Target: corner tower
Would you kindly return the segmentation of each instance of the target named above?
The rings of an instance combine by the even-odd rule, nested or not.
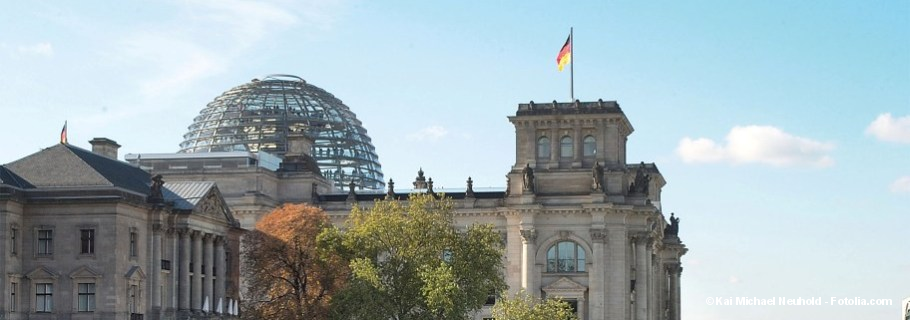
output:
[[[671,215],[668,221],[661,208],[660,193],[666,182],[654,163],[628,163],[626,148],[627,138],[634,129],[616,101],[533,103],[519,104],[516,113],[508,118],[515,127],[516,159],[510,171],[504,204],[508,234],[518,235],[508,244],[509,268],[519,279],[511,279],[510,286],[523,288],[533,295],[558,295],[575,303],[577,313],[581,319],[680,319],[680,258],[688,251],[678,236],[679,219]]]
[[[626,140],[634,129],[616,102],[612,101],[581,102],[577,101],[569,103],[559,103],[555,101],[551,103],[537,104],[532,101],[527,104],[520,104],[515,116],[508,117],[516,128],[516,167],[523,167],[530,162],[532,167],[543,169],[564,169],[592,167],[596,161],[607,167],[622,167],[626,162]]]
[[[635,130],[616,101],[576,102],[567,103],[556,102],[540,104],[532,102],[519,105],[515,116],[508,117],[516,129],[516,161],[509,175],[509,189],[511,195],[535,194],[540,195],[579,195],[596,193],[605,195],[610,202],[623,202],[629,193],[645,195],[646,199],[659,205],[661,188],[665,182],[654,164],[643,163],[627,165],[626,139]],[[635,181],[638,176],[638,184],[634,186],[637,190],[630,190]],[[528,181],[529,170],[535,181]]]

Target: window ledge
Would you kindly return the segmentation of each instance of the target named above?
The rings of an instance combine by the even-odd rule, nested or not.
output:
[[[578,272],[543,272],[542,275],[563,276],[571,276],[586,275],[589,273],[586,271],[582,271]]]

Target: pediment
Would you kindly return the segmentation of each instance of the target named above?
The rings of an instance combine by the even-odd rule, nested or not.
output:
[[[198,204],[194,207],[193,212],[197,214],[212,215],[210,216],[222,217],[227,213],[227,207],[224,202],[218,195],[213,188],[200,200]]]
[[[69,277],[73,279],[78,278],[101,278],[103,274],[87,266],[81,266],[70,273]]]
[[[228,206],[215,183],[210,181],[170,181],[165,183],[162,191],[165,202],[172,204],[173,208],[183,212],[189,212],[195,216],[203,216],[221,221],[225,221],[227,225],[236,225],[238,224],[231,213]]]
[[[548,295],[562,293],[583,293],[588,288],[566,277],[563,277],[545,287],[542,290],[548,294]]]
[[[197,204],[193,209],[193,214],[207,215],[216,218],[216,219],[226,221],[228,225],[233,224],[234,218],[230,211],[228,206],[221,195],[217,187],[213,187],[208,192]]]
[[[135,280],[143,280],[147,277],[141,267],[137,266],[132,266],[127,272],[124,276],[128,279]]]
[[[60,276],[44,266],[40,266],[32,271],[25,274],[26,278],[31,279],[56,279]]]

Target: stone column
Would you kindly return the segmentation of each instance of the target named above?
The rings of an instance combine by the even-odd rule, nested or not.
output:
[[[209,304],[209,311],[213,310],[216,306],[214,304],[213,286],[214,268],[213,269],[214,262],[213,235],[209,233],[206,233],[203,238],[203,244],[204,248],[203,253],[203,289],[203,304],[207,297]]]
[[[162,305],[161,285],[164,283],[161,280],[162,240],[162,226],[159,222],[152,225],[152,258],[150,272],[151,270],[150,279],[152,300],[152,308],[153,312],[160,312]]]
[[[606,138],[606,130],[605,128],[607,124],[607,120],[594,120],[595,128],[596,126],[595,142],[597,150],[595,157],[595,161],[603,162],[605,167],[609,167],[607,159],[605,155],[607,150]],[[605,187],[606,189],[606,183],[604,183]]]
[[[647,246],[650,238],[646,235],[640,235],[634,238],[635,248],[636,281],[635,288],[635,319],[640,320],[648,320],[648,288],[649,280],[648,273],[650,265],[648,261],[650,254],[648,253]]]
[[[675,265],[671,265],[669,272],[670,272],[670,278],[671,288],[672,288],[670,292],[671,296],[670,300],[671,310],[671,320],[680,320],[680,313],[681,309],[680,302],[681,294],[680,285],[680,276],[682,271],[682,267],[677,264]]]
[[[664,320],[670,318],[671,302],[670,303],[671,296],[670,292],[671,290],[671,283],[669,271],[669,268],[667,264],[663,264],[660,271],[661,295],[659,310],[660,314],[660,319]]]
[[[203,282],[202,271],[203,258],[202,233],[199,231],[193,231],[193,254],[192,258],[193,268],[192,289],[191,309],[195,311],[201,311],[202,303],[202,286]]]
[[[649,296],[649,306],[651,319],[663,319],[659,316],[661,313],[661,275],[661,271],[659,259],[658,257],[652,254],[650,258],[649,258],[651,266],[650,273],[650,289],[651,293]]]
[[[583,320],[586,319],[596,319],[592,316],[587,315],[588,311],[585,306],[587,305],[585,298],[582,296],[577,299],[577,302],[578,306],[577,313],[578,318]]]
[[[522,249],[522,286],[530,296],[535,297],[540,297],[540,290],[537,277],[535,270],[536,264],[535,260],[537,248],[536,243],[537,234],[535,229],[524,229],[520,231],[523,245]]]
[[[620,160],[621,156],[620,154],[622,151],[620,145],[619,140],[622,139],[618,129],[618,123],[613,123],[611,124],[606,124],[606,136],[604,145],[605,149],[604,148],[605,161],[606,161],[612,164],[623,164]]]
[[[624,225],[607,225],[607,242],[609,246],[608,262],[607,269],[611,271],[606,273],[607,293],[606,305],[607,315],[606,319],[628,319],[629,301],[629,265],[626,260],[627,250],[629,246],[628,241],[627,231]]]
[[[605,277],[605,266],[604,243],[606,239],[606,232],[602,229],[591,229],[592,249],[592,266],[589,272],[589,298],[590,302],[589,315],[588,319],[605,319],[604,308],[604,304],[605,296],[604,291]]]
[[[521,276],[523,267],[522,256],[523,249],[522,238],[520,234],[520,216],[510,211],[505,217],[507,222],[506,245],[504,258],[506,262],[506,266],[505,275],[507,284],[509,287],[509,294],[513,295],[519,291],[522,286],[523,281]]]
[[[222,314],[226,311],[227,306],[226,305],[227,302],[225,298],[226,282],[226,271],[228,267],[226,264],[225,249],[226,244],[223,236],[217,236],[214,241],[215,255],[214,261],[215,273],[215,281],[213,305],[213,310],[218,311],[217,309],[219,298],[222,305]]]
[[[560,147],[559,149],[561,137],[559,134],[558,129],[554,127],[550,129],[551,142],[550,146],[551,148],[550,159],[550,163],[558,163],[561,158],[560,153],[559,155]],[[552,169],[558,166],[551,166]]]
[[[190,268],[191,256],[190,258],[191,250],[190,235],[189,230],[185,228],[178,229],[178,245],[180,252],[178,262],[179,267],[178,288],[178,310],[190,310]]]
[[[583,156],[583,136],[580,127],[578,123],[572,123],[575,127],[573,131],[573,167],[580,167],[582,162]]]
[[[176,310],[178,305],[178,298],[179,293],[177,289],[177,280],[180,267],[179,258],[180,251],[179,247],[178,236],[175,228],[168,228],[167,230],[165,239],[167,248],[168,248],[166,257],[171,263],[171,269],[165,277],[166,286],[165,295],[165,299],[163,302],[163,307],[165,307],[168,312]]]

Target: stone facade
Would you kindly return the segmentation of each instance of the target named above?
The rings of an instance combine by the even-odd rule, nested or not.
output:
[[[504,275],[512,293],[524,288],[534,296],[557,297],[570,301],[582,319],[680,320],[680,258],[687,250],[678,237],[679,219],[663,215],[660,190],[666,182],[654,164],[641,162],[630,165],[626,158],[626,142],[633,128],[617,103],[606,101],[545,104],[520,104],[515,115],[508,118],[516,130],[515,164],[507,170],[505,191],[473,191],[469,180],[465,192],[446,193],[456,201],[456,224],[489,223],[502,233],[505,246]],[[406,200],[408,192],[432,192],[432,179],[425,180],[421,169],[413,184],[416,189],[399,193],[391,189],[384,191],[341,190],[316,173],[304,170],[269,169],[261,165],[261,155],[250,153],[233,153],[231,160],[224,155],[211,154],[187,154],[127,155],[128,161],[175,180],[208,180],[217,182],[233,211],[240,216],[244,227],[252,227],[258,217],[284,202],[311,202],[326,210],[335,223],[342,223],[353,206],[370,206],[374,200],[390,197]],[[490,318],[490,308],[486,307],[476,315],[477,319]],[[241,161],[243,165],[229,165],[231,161]]]
[[[147,172],[116,160],[116,143],[106,139],[96,140],[102,146],[98,154],[62,143],[0,167],[0,266],[6,277],[0,284],[0,314],[6,319],[149,319],[232,318],[227,311],[227,299],[239,299],[239,223],[235,221],[214,183],[154,181]],[[192,243],[194,256],[188,253]],[[223,308],[217,311],[219,298]],[[192,294],[183,289],[191,287]]]

